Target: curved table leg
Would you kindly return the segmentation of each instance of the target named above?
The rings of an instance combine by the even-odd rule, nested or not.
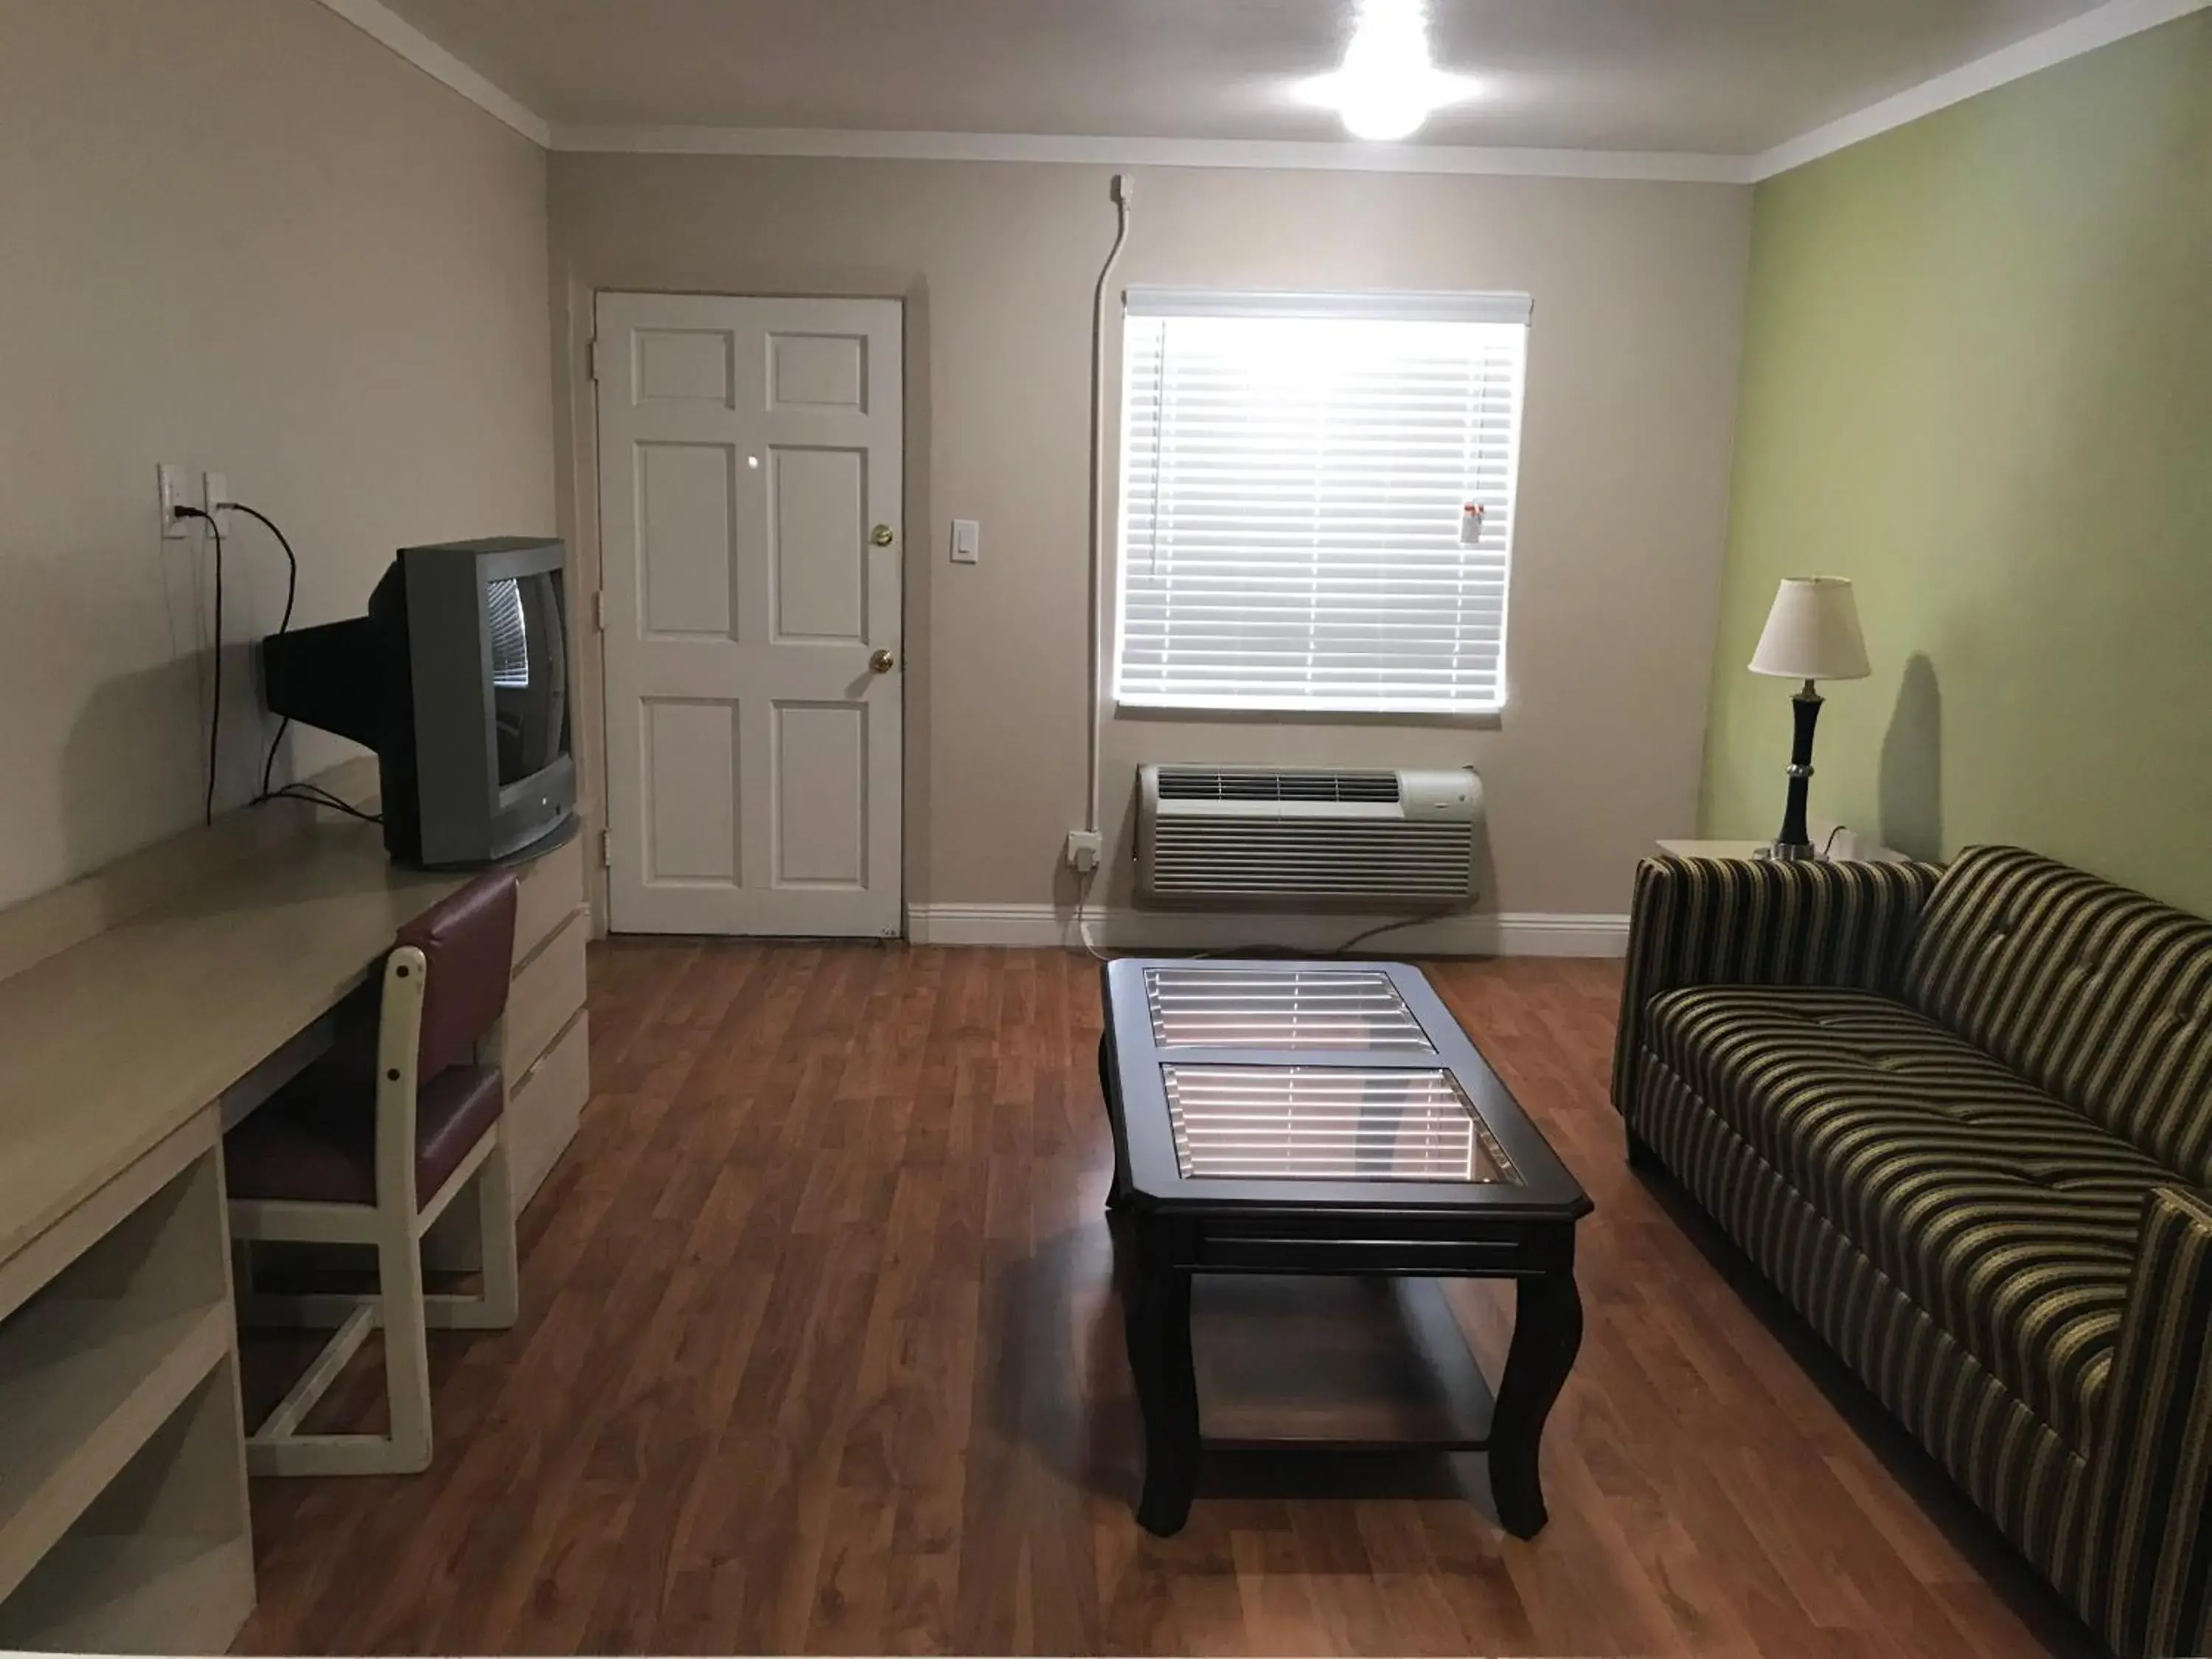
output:
[[[1109,1036],[1102,1035],[1097,1046],[1097,1066],[1100,1088],[1110,1127],[1118,1118],[1115,1069]],[[1117,1129],[1113,1137],[1115,1144],[1115,1169],[1104,1208],[1110,1218],[1123,1208],[1126,1202],[1126,1178],[1119,1152],[1120,1135]]]
[[[1503,1526],[1516,1537],[1531,1538],[1542,1529],[1548,1518],[1540,1483],[1539,1449],[1544,1423],[1570,1371],[1581,1342],[1583,1318],[1570,1260],[1557,1269],[1518,1281],[1516,1327],[1493,1415],[1489,1456],[1492,1492]]]
[[[1158,1535],[1171,1535],[1183,1527],[1194,1493],[1200,1459],[1200,1423],[1190,1334],[1191,1275],[1164,1265],[1141,1237],[1133,1239],[1134,1260],[1123,1284],[1125,1335],[1145,1430],[1145,1482],[1135,1515],[1140,1525]]]

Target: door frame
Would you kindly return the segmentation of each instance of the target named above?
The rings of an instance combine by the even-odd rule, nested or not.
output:
[[[556,493],[569,522],[570,572],[580,580],[570,607],[572,661],[589,662],[594,684],[571,688],[580,730],[588,730],[595,753],[578,756],[581,780],[590,786],[592,815],[585,821],[593,838],[587,847],[586,884],[592,938],[612,936],[610,705],[607,666],[605,506],[600,484],[605,440],[600,426],[599,306],[609,296],[726,300],[856,301],[891,304],[899,313],[899,349],[894,380],[900,413],[897,473],[894,493],[901,533],[896,550],[899,662],[895,716],[899,741],[899,777],[894,800],[899,823],[893,881],[896,929],[886,933],[830,936],[854,943],[907,941],[911,936],[908,865],[913,854],[916,778],[908,683],[919,670],[913,603],[915,479],[927,500],[927,471],[917,473],[909,362],[918,345],[913,332],[918,311],[908,293],[801,291],[772,287],[737,291],[718,288],[585,281],[572,273],[568,286],[568,326],[559,343],[568,360],[569,402],[556,410],[556,443],[570,468],[568,489]],[[811,935],[637,935],[641,939],[690,937],[730,939],[818,937]],[[592,641],[592,649],[579,650],[580,635]]]

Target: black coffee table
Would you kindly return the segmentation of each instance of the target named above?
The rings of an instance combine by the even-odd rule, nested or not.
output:
[[[1574,1225],[1593,1206],[1417,970],[1408,964],[1122,959],[1106,964],[1100,1073],[1115,1140],[1115,1173],[1109,1199],[1127,1347],[1146,1427],[1146,1473],[1136,1517],[1149,1531],[1169,1535],[1183,1526],[1194,1492],[1203,1440],[1192,1342],[1193,1277],[1201,1274],[1512,1279],[1516,1284],[1516,1328],[1486,1433],[1422,1443],[1487,1452],[1499,1520],[1516,1536],[1532,1537],[1547,1520],[1537,1472],[1540,1433],[1579,1347],[1583,1320],[1573,1277]]]

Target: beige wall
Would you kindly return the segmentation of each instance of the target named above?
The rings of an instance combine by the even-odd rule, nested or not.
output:
[[[204,781],[208,559],[155,533],[155,463],[226,470],[234,493],[286,526],[303,559],[299,620],[312,623],[356,611],[397,544],[459,535],[551,530],[554,519],[545,287],[544,157],[533,146],[309,0],[9,0],[0,9],[0,903],[46,888],[197,818]],[[274,628],[283,596],[282,556],[258,530],[240,523],[227,564],[225,802],[243,799],[258,766],[258,719],[246,641]],[[342,746],[309,737],[300,759],[316,765]]]
[[[1135,222],[1121,281],[1252,287],[1524,289],[1535,298],[1510,641],[1512,702],[1496,729],[1401,724],[1111,719],[1103,744],[1109,903],[1127,902],[1133,767],[1147,759],[1478,765],[1492,801],[1490,908],[1513,913],[1623,912],[1634,860],[1653,837],[1692,827],[1724,521],[1751,192],[1720,185],[1153,169],[1135,174]],[[1060,845],[1084,813],[1089,299],[1113,226],[1104,170],[1073,166],[556,155],[551,158],[550,207],[564,524],[587,575],[597,566],[591,399],[580,368],[595,289],[903,296],[908,307],[908,896],[911,902],[1066,902]],[[982,563],[954,568],[945,554],[952,516],[982,520]]]

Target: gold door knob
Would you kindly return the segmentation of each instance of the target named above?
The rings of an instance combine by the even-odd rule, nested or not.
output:
[[[869,666],[872,672],[879,675],[890,672],[896,664],[893,653],[887,649],[877,649],[869,659]]]
[[[894,532],[888,524],[878,524],[872,530],[870,539],[872,544],[878,547],[886,547],[890,545],[894,539]]]

